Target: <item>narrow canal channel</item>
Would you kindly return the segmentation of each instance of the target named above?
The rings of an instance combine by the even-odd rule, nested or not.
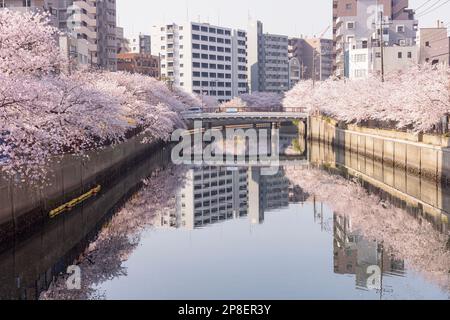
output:
[[[403,180],[412,187],[400,191],[391,181],[397,176],[396,169],[320,143],[306,141],[293,126],[285,125],[280,128],[280,161],[274,175],[265,175],[262,168],[256,165],[222,166],[173,165],[169,148],[153,153],[145,159],[131,165],[113,185],[86,202],[46,224],[44,229],[18,241],[0,253],[0,299],[102,298],[114,299],[450,299],[449,207],[450,189],[410,174],[404,174]],[[74,263],[81,269],[81,290],[67,290],[65,270]]]

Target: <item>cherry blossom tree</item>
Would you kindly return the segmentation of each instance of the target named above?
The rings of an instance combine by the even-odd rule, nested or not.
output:
[[[221,109],[240,109],[245,108],[248,106],[246,102],[244,101],[239,97],[236,97],[231,100],[223,103],[220,105]]]
[[[385,82],[381,83],[377,77],[373,76],[363,80],[338,80],[332,79],[318,83],[313,87],[311,81],[302,81],[286,94],[283,105],[286,110],[290,108],[304,108],[311,113],[320,113],[344,122],[357,124],[371,120],[394,124],[396,129],[418,132],[431,132],[444,116],[448,115],[450,108],[450,101],[449,86],[450,72],[447,67],[441,66],[422,65],[412,67],[405,71],[388,74]]]
[[[13,73],[38,74],[58,71],[65,62],[57,46],[58,29],[50,25],[48,16],[41,13],[19,13],[4,9],[0,11],[0,72],[9,74]]]
[[[249,108],[253,108],[258,110],[273,111],[281,110],[282,106],[282,101],[283,97],[281,94],[266,92],[253,92],[255,93],[241,95],[240,97],[246,104]]]
[[[171,90],[163,83],[157,80],[143,75],[120,72],[113,73],[104,71],[80,70],[66,74],[67,61],[62,58],[56,44],[57,30],[49,25],[48,16],[38,13],[21,13],[2,10],[0,14],[0,93],[0,170],[12,175],[17,174],[35,177],[45,176],[46,165],[51,157],[69,152],[81,155],[86,151],[108,143],[119,143],[125,140],[130,132],[143,134],[143,142],[151,142],[168,139],[175,128],[185,126],[179,113],[191,106],[199,106],[199,98],[178,88]]]

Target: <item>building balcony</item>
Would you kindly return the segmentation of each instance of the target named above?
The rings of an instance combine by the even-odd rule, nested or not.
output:
[[[87,13],[92,15],[96,15],[97,13],[96,7],[92,4],[89,3],[85,1],[74,1],[73,4],[79,8],[86,10]]]

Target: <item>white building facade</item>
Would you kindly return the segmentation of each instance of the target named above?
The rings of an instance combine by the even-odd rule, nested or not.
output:
[[[370,74],[380,74],[381,70],[381,48],[377,47],[362,49],[350,49],[348,53],[349,60],[348,67],[349,67],[348,76],[351,79],[357,79],[366,78]],[[395,71],[405,70],[418,62],[418,51],[416,46],[392,46],[383,48],[384,54],[384,72],[389,73]]]
[[[172,24],[153,27],[151,35],[152,41],[152,53],[161,57],[161,75],[162,79],[193,93],[214,97],[220,102],[228,101],[239,94],[247,92],[247,79],[245,62],[247,58],[246,41],[246,35],[245,31],[215,26],[205,23],[192,23],[184,25]]]

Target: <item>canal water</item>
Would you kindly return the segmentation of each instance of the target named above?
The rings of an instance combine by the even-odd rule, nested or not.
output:
[[[450,246],[447,201],[436,202],[427,195],[433,194],[441,199],[450,195],[448,188],[413,176],[406,183],[421,185],[423,190],[418,193],[401,192],[389,183],[391,177],[378,178],[361,171],[360,162],[369,163],[369,159],[353,159],[345,151],[304,140],[292,125],[280,128],[280,156],[273,174],[269,175],[258,164],[216,165],[175,165],[170,163],[170,150],[164,150],[130,169],[115,186],[48,225],[42,232],[22,241],[0,254],[0,299],[11,299],[291,299],[450,299]],[[71,277],[63,274],[71,264],[80,269],[81,289],[68,289]],[[391,170],[380,164],[385,173]]]

